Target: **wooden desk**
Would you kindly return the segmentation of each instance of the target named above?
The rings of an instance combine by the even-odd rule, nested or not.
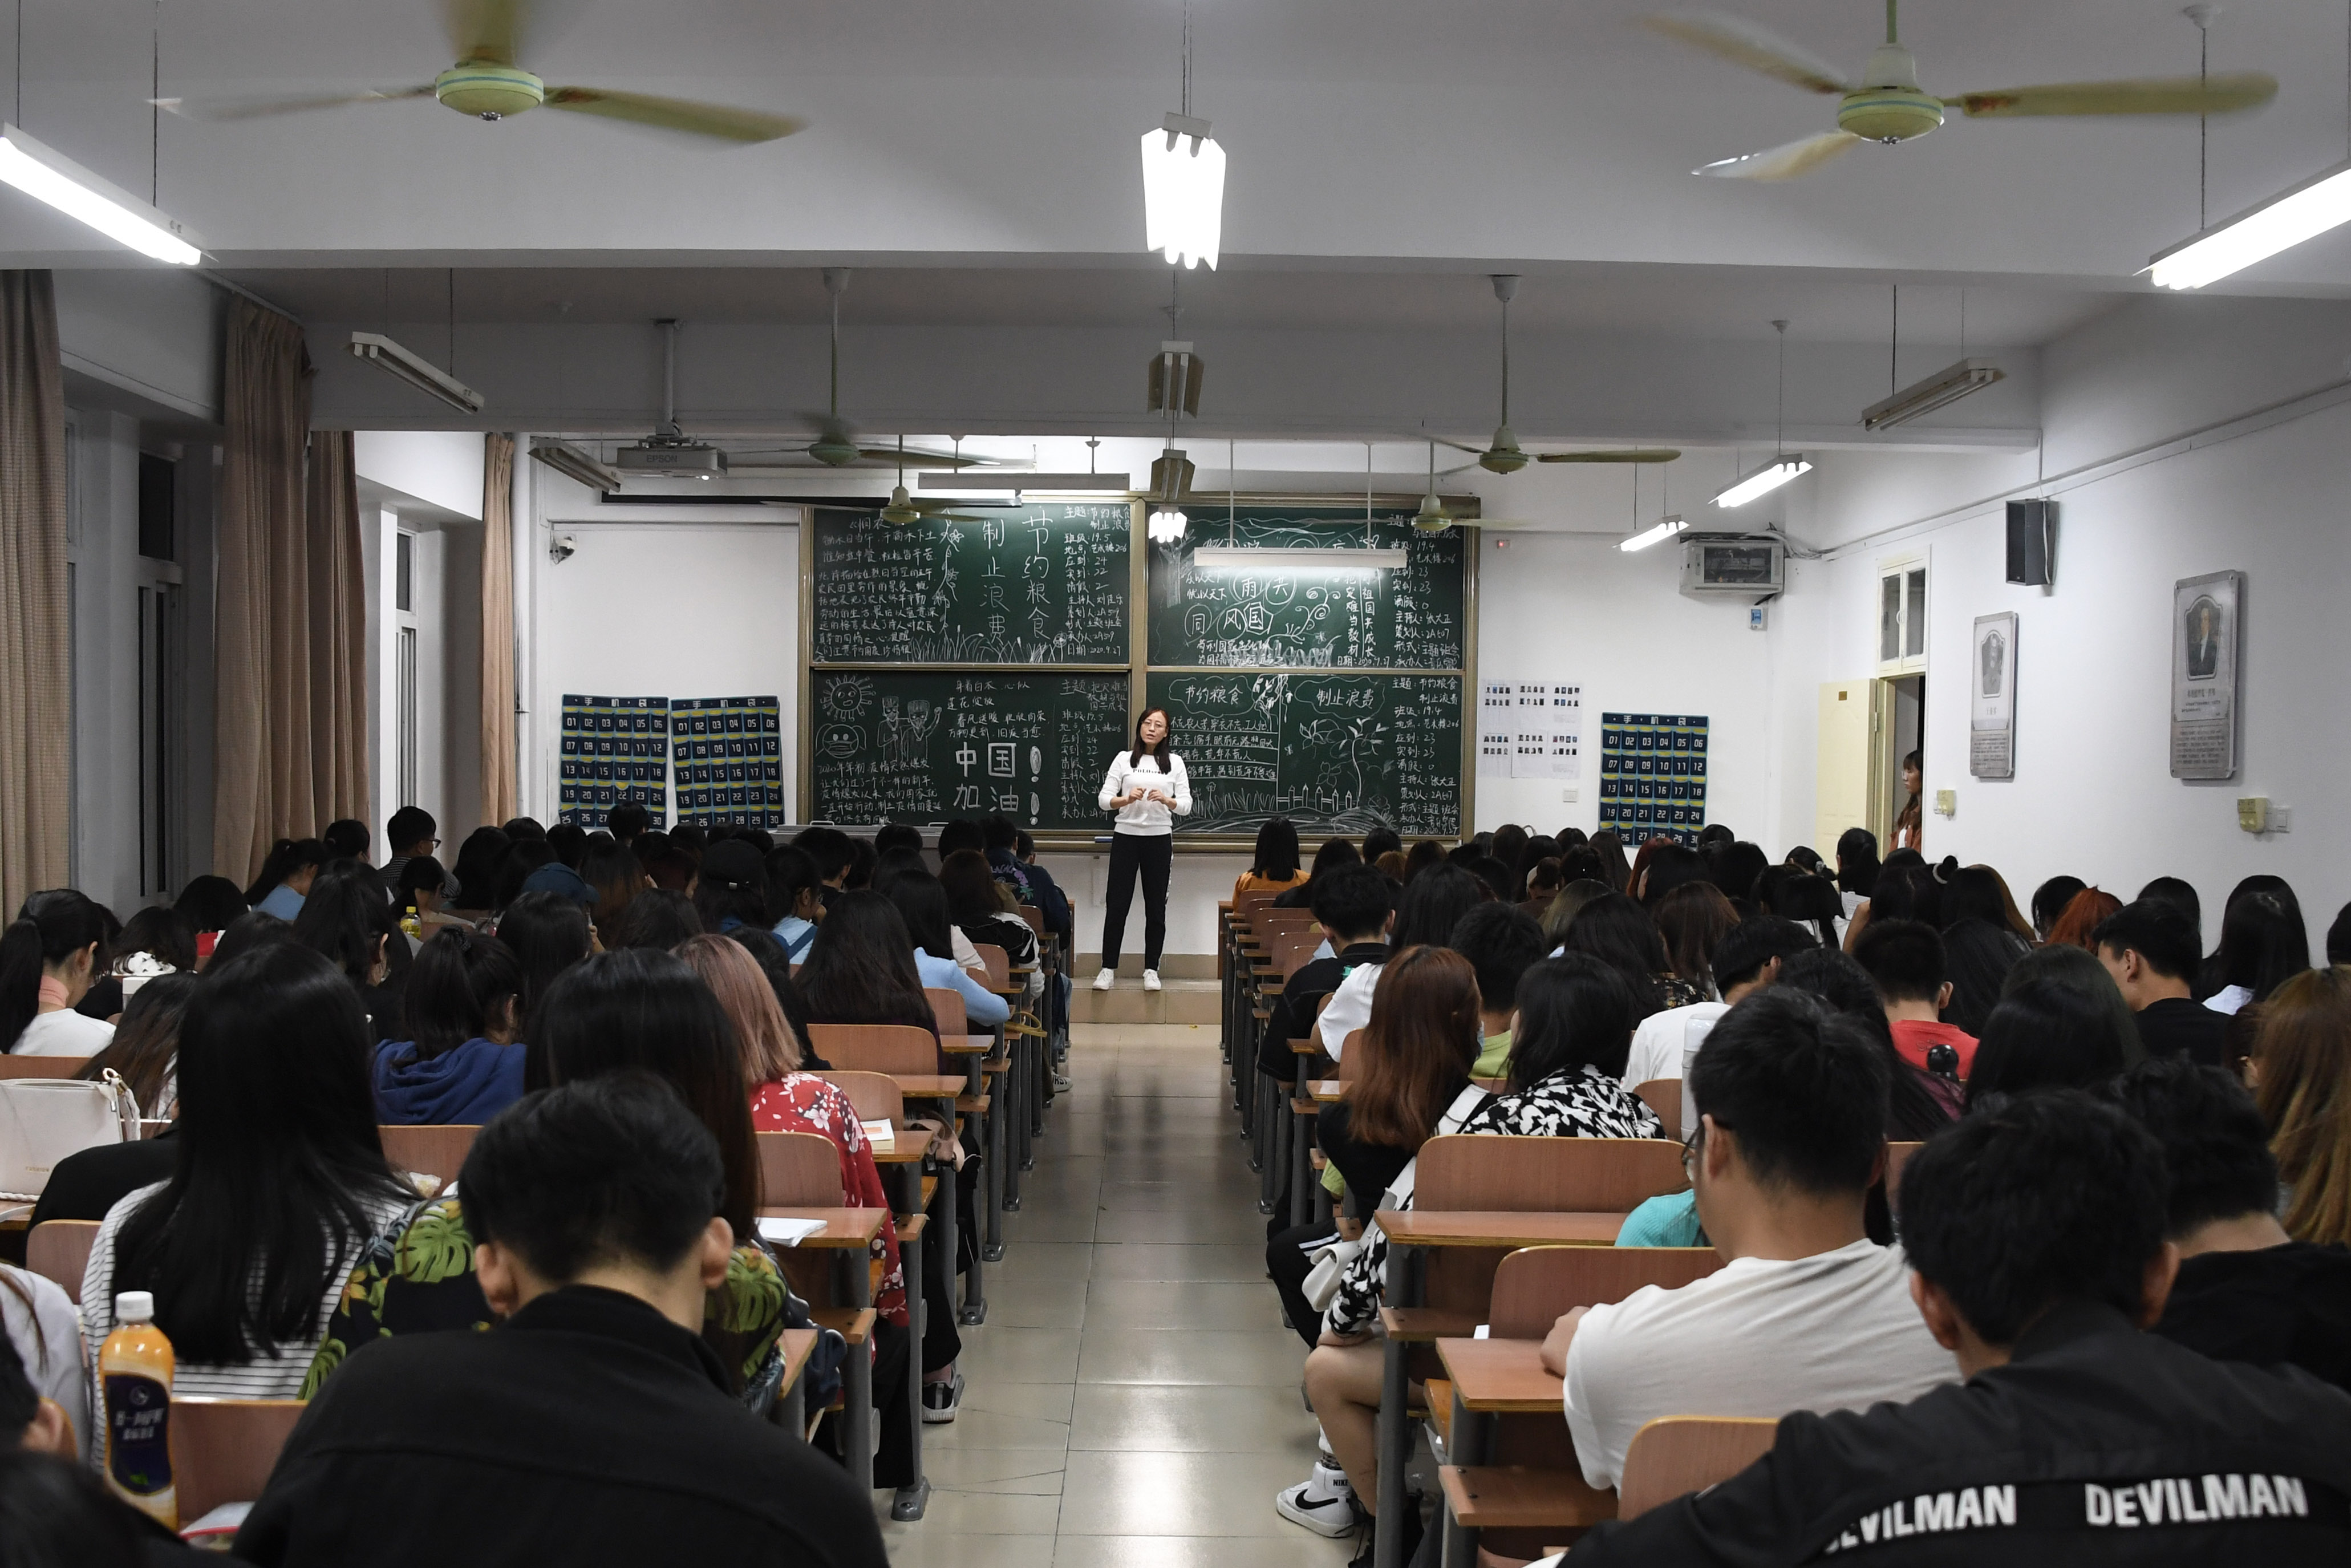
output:
[[[802,1239],[796,1246],[811,1249],[865,1249],[881,1228],[885,1211],[879,1208],[763,1207],[757,1213],[761,1218],[821,1219],[825,1228]],[[853,1304],[861,1306],[871,1304],[862,1298]]]
[[[1436,1350],[1452,1382],[1458,1406],[1472,1413],[1563,1415],[1562,1379],[1541,1365],[1541,1342],[1532,1340],[1446,1338],[1436,1341]]]
[[[1578,1468],[1489,1467],[1498,1418],[1513,1415],[1563,1421],[1562,1379],[1542,1367],[1539,1340],[1443,1338],[1435,1346],[1452,1385],[1447,1459],[1439,1478],[1445,1500],[1443,1560],[1447,1566],[1475,1563],[1478,1555],[1469,1531],[1489,1528],[1581,1529],[1616,1515],[1615,1494],[1590,1488]]]
[[[1346,1097],[1347,1084],[1345,1081],[1335,1079],[1322,1080],[1309,1080],[1308,1086],[1312,1098],[1318,1104],[1338,1103]]]
[[[910,1099],[949,1100],[969,1091],[967,1081],[962,1075],[941,1074],[920,1075],[916,1074],[894,1075],[891,1077],[904,1097]]]
[[[758,1217],[821,1220],[825,1228],[799,1240],[797,1249],[840,1253],[834,1272],[848,1307],[858,1312],[872,1306],[872,1283],[867,1257],[889,1211],[880,1208],[761,1207]],[[844,1369],[844,1444],[850,1471],[860,1486],[871,1491],[872,1478],[872,1357],[861,1349],[848,1356]]]
[[[820,1331],[786,1329],[780,1337],[779,1347],[785,1364],[779,1396],[778,1421],[790,1432],[796,1441],[806,1442],[809,1433],[801,1379],[820,1336]]]

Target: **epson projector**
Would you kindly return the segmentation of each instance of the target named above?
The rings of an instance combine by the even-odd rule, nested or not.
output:
[[[625,474],[708,479],[723,476],[728,472],[726,453],[714,445],[681,439],[656,438],[618,449],[615,465]]]

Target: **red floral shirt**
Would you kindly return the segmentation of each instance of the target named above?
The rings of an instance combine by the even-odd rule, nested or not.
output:
[[[756,1129],[763,1132],[810,1132],[831,1140],[839,1152],[844,1207],[882,1207],[886,1216],[872,1242],[872,1259],[878,1276],[872,1298],[882,1319],[903,1327],[910,1321],[894,1220],[865,1132],[847,1095],[836,1085],[814,1074],[797,1072],[758,1087],[751,1094],[750,1107]]]

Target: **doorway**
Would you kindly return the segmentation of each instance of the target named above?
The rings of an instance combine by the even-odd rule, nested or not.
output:
[[[1881,716],[1871,761],[1871,803],[1869,825],[1880,842],[1881,855],[1896,848],[1896,824],[1909,799],[1902,781],[1902,759],[1921,749],[1925,679],[1922,674],[1879,678],[1876,712]]]

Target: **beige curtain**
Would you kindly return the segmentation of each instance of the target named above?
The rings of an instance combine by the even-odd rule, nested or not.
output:
[[[313,835],[338,815],[367,815],[364,590],[350,434],[323,433],[312,448],[308,424],[310,368],[299,323],[240,298],[231,301],[223,388],[226,431],[217,534],[214,870],[242,882],[254,873],[276,837]]]
[[[308,607],[312,813],[320,825],[341,818],[368,819],[371,808],[366,677],[367,623],[363,549],[357,497],[353,432],[318,432],[310,434],[305,517],[309,586]]]
[[[480,759],[480,820],[498,823],[518,815],[516,768],[516,666],[511,503],[516,443],[511,436],[492,432],[486,436],[481,583]]]
[[[70,674],[67,595],[66,453],[62,373],[50,274],[47,271],[0,271],[0,905],[11,915],[30,892],[65,884],[68,873]]]

